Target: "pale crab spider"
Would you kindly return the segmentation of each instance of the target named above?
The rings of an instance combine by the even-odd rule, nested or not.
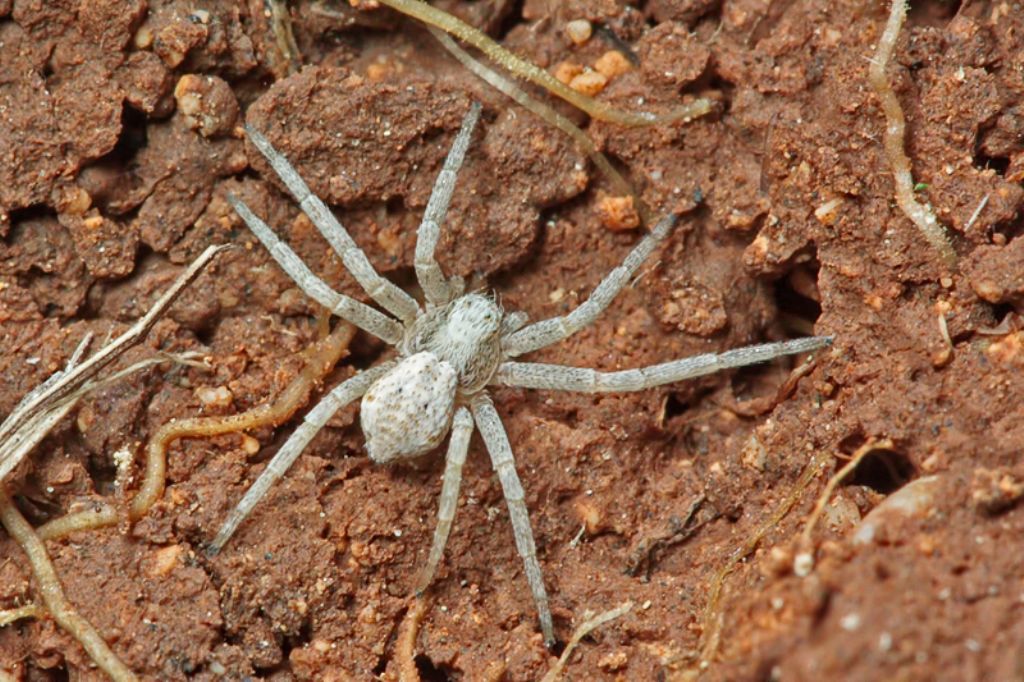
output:
[[[490,296],[465,292],[462,279],[445,277],[434,256],[440,228],[481,109],[475,103],[466,115],[436,182],[417,234],[415,272],[426,299],[425,306],[379,274],[325,204],[313,194],[288,161],[257,131],[247,127],[247,134],[367,294],[394,317],[330,289],[240,199],[229,197],[230,203],[279,264],[305,293],[339,317],[398,348],[399,358],[363,371],[334,388],[308,413],[234,509],[211,544],[211,553],[220,550],[250,512],[339,408],[362,396],[360,420],[370,458],[379,464],[422,455],[438,447],[450,430],[437,523],[429,556],[417,582],[419,591],[430,585],[445,547],[454,517],[464,463],[474,425],[479,429],[504,493],[516,543],[539,616],[541,630],[547,644],[555,642],[549,606],[524,497],[507,435],[485,387],[492,385],[588,392],[636,391],[722,370],[822,348],[831,342],[831,337],[811,337],[695,356],[639,369],[609,372],[574,367],[509,361],[516,357],[561,341],[595,321],[672,228],[675,216],[665,218],[635,246],[622,264],[603,278],[586,301],[566,315],[527,325],[525,313],[505,313]]]

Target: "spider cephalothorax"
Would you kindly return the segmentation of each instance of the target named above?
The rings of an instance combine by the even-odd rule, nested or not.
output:
[[[399,358],[367,369],[334,388],[304,418],[225,522],[209,549],[218,552],[274,482],[283,475],[313,437],[340,407],[362,396],[360,419],[370,457],[380,463],[421,455],[439,446],[450,432],[437,524],[429,556],[417,581],[420,591],[430,585],[444,549],[455,514],[462,469],[474,427],[479,430],[503,489],[517,547],[536,606],[545,642],[554,643],[553,624],[523,492],[506,432],[486,390],[491,385],[589,392],[635,391],[790,354],[811,351],[830,344],[831,337],[812,337],[706,354],[637,369],[609,372],[566,366],[509,361],[516,357],[558,342],[592,323],[634,276],[637,269],[669,233],[676,220],[672,215],[662,220],[636,246],[621,265],[606,275],[586,301],[566,315],[527,325],[524,313],[504,313],[492,298],[476,293],[463,294],[463,281],[445,277],[434,256],[440,228],[480,110],[475,104],[467,115],[437,179],[417,235],[415,270],[426,300],[424,306],[379,274],[324,203],[313,194],[288,162],[255,130],[247,129],[251,141],[265,157],[358,282],[391,316],[339,293],[320,280],[265,223],[234,197],[228,197],[235,209],[290,277],[309,295],[338,316],[399,349]]]
[[[476,293],[469,293],[458,297],[446,305],[428,311],[416,319],[409,329],[400,349],[403,353],[408,354],[424,351],[432,353],[454,369],[458,377],[458,385],[461,392],[468,394],[474,393],[483,388],[492,377],[501,360],[500,335],[503,325],[503,311],[490,297]]]

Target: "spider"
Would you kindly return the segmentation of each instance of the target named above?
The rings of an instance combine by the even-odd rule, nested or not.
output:
[[[477,102],[467,112],[434,186],[417,233],[414,268],[426,301],[422,306],[413,297],[380,275],[321,199],[315,196],[288,161],[256,129],[246,127],[248,136],[366,293],[392,316],[339,293],[318,278],[284,242],[238,198],[229,195],[228,201],[281,267],[305,293],[339,317],[397,348],[398,358],[367,369],[337,386],[312,408],[231,513],[209,547],[211,554],[220,550],[251,511],[338,409],[361,397],[360,421],[370,459],[382,464],[423,455],[437,448],[450,432],[436,526],[429,556],[415,584],[419,593],[432,583],[453,523],[463,467],[474,428],[479,429],[505,496],[517,548],[538,614],[541,631],[548,646],[555,642],[548,600],[524,496],[508,437],[486,387],[495,385],[595,393],[637,391],[785,355],[812,351],[829,345],[832,337],[809,337],[699,355],[643,368],[606,372],[586,368],[513,361],[517,357],[560,341],[593,323],[675,225],[676,215],[666,216],[633,249],[622,264],[606,275],[586,300],[568,314],[529,324],[524,312],[505,313],[491,295],[466,291],[462,278],[446,278],[434,256],[440,230],[481,109]]]

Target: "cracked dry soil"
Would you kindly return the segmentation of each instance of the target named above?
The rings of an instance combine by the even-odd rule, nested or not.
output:
[[[440,2],[543,68],[593,64],[610,49],[628,51],[637,61],[598,95],[622,108],[659,110],[697,93],[715,100],[716,113],[690,123],[634,129],[593,121],[565,107],[658,211],[685,210],[683,224],[597,324],[531,359],[615,370],[812,331],[836,335],[836,346],[776,400],[794,365],[787,361],[631,395],[593,396],[507,389],[494,392],[517,456],[560,639],[566,640],[582,614],[633,600],[637,607],[584,641],[569,661],[569,679],[685,679],[705,626],[702,616],[713,576],[786,495],[815,454],[825,453],[832,473],[868,438],[890,438],[894,448],[872,454],[837,490],[816,533],[817,562],[809,577],[792,573],[800,531],[828,476],[820,474],[724,586],[721,644],[703,679],[1019,679],[1024,672],[1024,487],[1024,12],[1018,2],[915,2],[889,71],[908,118],[908,149],[920,190],[953,234],[961,265],[950,276],[898,208],[880,143],[883,120],[865,73],[889,8],[875,0],[652,0],[634,7],[616,0]],[[292,3],[294,31],[305,67],[288,77],[261,2],[0,0],[0,415],[64,362],[86,330],[112,334],[140,315],[187,261],[211,243],[243,245],[221,257],[126,362],[157,349],[203,351],[213,369],[160,366],[89,397],[5,483],[33,524],[126,492],[116,479],[114,453],[140,454],[149,434],[172,418],[239,412],[267,401],[302,369],[296,354],[323,333],[318,311],[276,267],[224,201],[233,191],[282,233],[316,272],[351,296],[362,295],[240,131],[243,119],[264,131],[338,214],[379,270],[410,286],[415,227],[462,114],[474,98],[486,107],[441,238],[440,263],[537,319],[570,310],[636,242],[637,232],[608,230],[595,207],[610,186],[564,136],[472,78],[415,24],[385,10]],[[371,467],[352,406],[337,415],[216,559],[201,550],[290,427],[255,429],[259,453],[240,435],[181,441],[170,450],[168,492],[136,526],[81,533],[48,545],[70,601],[97,627],[125,663],[144,679],[396,679],[395,634],[432,534],[443,461],[433,454],[417,466]],[[549,666],[499,489],[478,439],[473,439],[455,526],[416,644],[418,669],[426,680],[537,680]],[[82,648],[44,617],[0,628],[0,671],[16,680],[97,679]],[[33,600],[32,580],[19,549],[0,536],[0,608]],[[863,517],[906,484],[936,475],[914,514],[880,508],[870,540],[854,541]],[[379,359],[382,346],[359,334],[326,386]],[[579,18],[601,27],[582,45],[568,40],[565,24]],[[683,517],[702,495],[695,533],[678,533]]]

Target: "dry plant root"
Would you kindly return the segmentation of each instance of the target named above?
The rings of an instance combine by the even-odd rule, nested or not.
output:
[[[0,628],[22,619],[31,618],[37,618],[45,613],[38,604],[32,603],[17,608],[0,611]]]
[[[805,525],[802,535],[803,542],[808,543],[824,509],[838,484],[857,468],[862,460],[869,454],[875,451],[894,448],[893,442],[888,438],[879,440],[872,437],[852,454],[848,462],[834,475],[829,479]]]
[[[896,201],[902,211],[915,225],[925,239],[941,256],[945,265],[951,268],[956,266],[957,257],[944,227],[940,224],[931,207],[918,201],[914,192],[914,182],[911,171],[911,163],[904,149],[905,117],[898,99],[886,75],[886,69],[890,60],[907,11],[906,0],[893,0],[888,21],[869,68],[869,81],[880,101],[886,120],[883,146],[894,176]]]
[[[301,54],[296,42],[292,28],[291,16],[285,0],[265,0],[264,5],[268,14],[277,49],[283,64],[276,67],[275,71],[284,72],[274,74],[279,78],[296,73],[301,66]]]
[[[568,659],[579,642],[593,631],[610,621],[618,618],[630,611],[633,605],[632,601],[628,601],[613,609],[594,616],[589,610],[583,614],[584,620],[575,630],[560,657],[540,682],[556,682],[561,676]]]
[[[741,547],[734,551],[715,575],[710,585],[709,598],[702,617],[703,632],[697,669],[689,671],[695,676],[710,664],[716,654],[721,641],[721,632],[724,616],[721,605],[721,599],[725,580],[736,568],[741,560],[753,552],[764,536],[786,516],[817,474],[827,465],[828,458],[819,452],[809,462],[786,497],[772,512],[767,519],[758,526]]]
[[[577,107],[595,119],[633,127],[688,121],[711,112],[711,101],[701,97],[689,104],[678,107],[665,114],[656,114],[649,112],[626,112],[575,91],[541,68],[515,55],[500,45],[484,33],[448,13],[429,5],[421,0],[376,0],[381,4],[443,31],[477,48],[491,60],[515,75],[542,87],[551,93]]]
[[[410,598],[411,604],[399,626],[395,647],[395,657],[397,664],[399,682],[420,682],[420,676],[415,661],[415,645],[420,625],[427,610],[429,597],[421,594]]]
[[[482,64],[459,46],[454,40],[441,30],[428,25],[428,29],[447,51],[453,55],[462,65],[481,79],[513,100],[521,106],[551,125],[558,128],[572,139],[580,150],[587,154],[596,167],[606,176],[619,193],[633,197],[644,225],[651,224],[653,215],[648,207],[630,184],[618,171],[585,133],[569,119],[551,107],[533,98],[514,82]]]
[[[25,396],[0,426],[0,482],[42,440],[58,421],[70,411],[81,397],[101,386],[111,383],[143,367],[168,359],[167,357],[151,358],[104,377],[97,376],[129,348],[141,340],[166,310],[224,247],[208,247],[175,281],[146,314],[121,335],[84,362],[80,362],[91,340],[88,334],[79,344],[65,368],[55,373]],[[94,662],[115,681],[136,680],[134,674],[116,657],[96,630],[68,603],[42,540],[13,504],[7,492],[0,487],[0,522],[27,555],[44,607],[33,605],[5,613],[7,618],[38,617],[48,610],[60,627],[80,643]]]
[[[42,541],[5,492],[0,492],[0,520],[7,531],[27,555],[43,603],[58,625],[80,643],[97,666],[116,682],[137,680],[136,676],[121,662],[94,627],[72,607],[67,601],[53,565]]]
[[[128,507],[128,519],[132,522],[141,519],[162,496],[166,486],[167,453],[172,443],[180,438],[199,438],[227,434],[264,426],[277,426],[292,416],[307,400],[315,384],[331,370],[345,352],[356,329],[347,323],[340,323],[331,334],[304,352],[306,366],[274,401],[235,415],[203,417],[176,420],[163,425],[148,442],[146,453],[146,467],[143,483]],[[116,525],[120,519],[119,510],[110,504],[100,508],[69,514],[40,526],[36,531],[43,539],[52,540],[64,537],[74,532],[96,529]]]
[[[121,335],[83,363],[77,364],[89,341],[89,336],[79,346],[65,370],[57,372],[36,388],[29,392],[0,425],[0,483],[71,407],[86,393],[97,387],[96,376],[129,348],[139,342],[183,291],[226,246],[211,246],[204,251],[175,281],[146,314]],[[142,363],[102,380],[111,381],[150,363]]]

